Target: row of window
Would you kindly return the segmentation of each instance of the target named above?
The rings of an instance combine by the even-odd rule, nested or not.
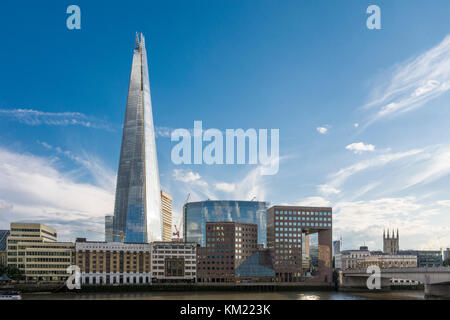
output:
[[[305,211],[299,211],[281,210],[275,210],[276,214],[285,215],[299,215],[297,214],[306,215],[327,216],[331,216],[332,214],[331,212],[327,212],[321,211],[322,212],[313,211],[315,212]]]
[[[314,226],[319,227],[331,227],[331,223],[326,223],[318,222],[312,223],[314,222],[303,222],[299,223],[293,222],[295,223],[288,223],[290,224],[285,223],[284,226],[293,226],[314,227]],[[283,226],[283,223],[281,223],[279,224]],[[277,222],[276,225],[278,225]]]
[[[298,217],[296,216],[292,217],[287,217],[279,216],[281,217],[276,216],[276,220],[295,221],[332,221],[332,218],[330,217],[304,217],[306,216]]]

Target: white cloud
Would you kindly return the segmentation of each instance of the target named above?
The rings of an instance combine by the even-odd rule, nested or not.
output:
[[[61,239],[67,241],[73,241],[76,236],[98,237],[98,235],[87,234],[81,230],[92,229],[103,230],[104,224],[104,216],[113,212],[114,200],[114,194],[110,189],[86,183],[80,183],[66,173],[61,172],[58,168],[58,161],[26,154],[19,154],[0,147],[0,228],[8,228],[10,222],[19,221],[40,221],[56,228]]]
[[[399,228],[400,234],[401,249],[437,249],[443,245],[450,244],[450,216],[440,211],[436,203],[427,203],[410,195],[409,197],[393,198],[382,198],[365,201],[342,201],[333,205],[334,225],[333,233],[337,237],[343,236],[345,249],[356,248],[363,244],[363,242],[376,244],[376,247],[369,248],[373,250],[382,248],[382,232],[384,228],[395,229]]]
[[[357,128],[359,127],[359,123],[354,123],[354,127]]]
[[[351,151],[355,153],[356,154],[360,154],[367,151],[370,152],[376,151],[375,150],[375,146],[371,144],[366,144],[362,142],[357,142],[359,143],[353,143],[345,147],[346,149]]]
[[[109,131],[113,131],[112,127],[108,122],[77,112],[62,112],[58,113],[52,112],[47,112],[30,109],[0,109],[0,117],[4,117],[10,120],[15,121],[32,126],[44,125],[55,126],[81,126],[90,128],[101,129]]]
[[[319,193],[326,195],[339,194],[340,192],[341,191],[329,185],[325,184],[322,185],[319,185],[317,188]]]
[[[235,191],[236,187],[237,186],[233,183],[227,183],[221,182],[223,183],[216,183],[215,186],[217,190],[223,191],[229,193]]]
[[[207,186],[208,184],[201,178],[200,174],[192,171],[188,171],[181,169],[174,169],[173,174],[173,178],[178,181],[195,185],[203,186]]]
[[[373,89],[372,98],[365,106],[366,109],[374,108],[376,110],[371,119],[367,125],[383,117],[396,115],[407,112],[424,105],[431,100],[440,96],[450,89],[450,34],[441,43],[422,54],[403,63],[393,71],[392,75],[387,75],[380,84]]]
[[[328,128],[324,127],[317,127],[316,130],[321,134],[327,134],[328,130]]]
[[[293,205],[298,206],[302,206],[321,207],[327,207],[331,205],[331,202],[321,197],[314,196],[316,197],[310,197],[302,199],[298,201]]]

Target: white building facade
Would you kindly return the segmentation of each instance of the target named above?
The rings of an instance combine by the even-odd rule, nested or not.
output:
[[[197,261],[197,244],[193,242],[153,242],[151,245],[151,250],[152,282],[157,283],[167,282],[171,283],[175,282],[182,283],[196,283]]]

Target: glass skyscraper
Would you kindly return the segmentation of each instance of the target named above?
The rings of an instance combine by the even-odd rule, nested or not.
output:
[[[114,235],[125,235],[125,242],[149,242],[162,240],[162,221],[160,185],[151,100],[146,48],[144,34],[137,34],[130,78],[120,158],[117,180],[114,216]],[[121,241],[120,237],[115,236],[114,241]]]
[[[195,242],[204,247],[206,243],[206,222],[235,222],[256,224],[258,233],[258,244],[264,244],[266,247],[266,223],[267,205],[265,202],[251,201],[236,201],[232,200],[220,201],[213,201],[210,200],[206,201],[186,203],[183,209],[184,229],[184,238],[186,242]]]
[[[105,217],[105,241],[108,242],[112,242],[114,241],[113,234],[114,231],[113,226],[114,216],[108,215],[106,216]]]

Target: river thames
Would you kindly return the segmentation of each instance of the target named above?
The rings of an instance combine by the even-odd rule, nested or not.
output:
[[[394,291],[374,293],[370,292],[331,292],[327,291],[307,292],[231,292],[152,292],[120,293],[63,293],[59,294],[49,293],[45,293],[23,294],[23,300],[421,300],[425,299],[423,290],[410,290],[398,291]]]

